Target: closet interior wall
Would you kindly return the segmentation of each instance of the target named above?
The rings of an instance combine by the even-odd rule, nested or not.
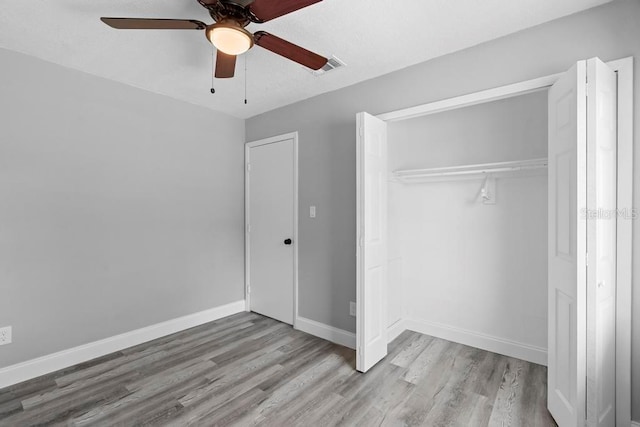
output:
[[[444,167],[547,158],[547,91],[534,93],[389,124],[389,287],[388,326],[403,319],[409,329],[440,331],[446,336],[466,336],[471,343],[478,337],[537,352],[537,362],[544,364],[547,341],[547,169],[495,177],[495,204],[483,204],[481,194],[484,176],[462,179],[450,177],[437,182],[403,183],[393,180],[392,171]]]

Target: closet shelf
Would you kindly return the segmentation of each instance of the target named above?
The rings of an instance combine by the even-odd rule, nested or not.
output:
[[[517,172],[524,172],[547,168],[548,160],[544,158],[542,159],[534,159],[528,160],[481,164],[447,167],[423,169],[399,170],[392,172],[391,176],[392,180],[407,183],[437,181],[443,181],[451,179],[473,179],[489,175],[506,175]]]

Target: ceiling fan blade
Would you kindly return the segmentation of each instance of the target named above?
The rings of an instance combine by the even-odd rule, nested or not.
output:
[[[301,47],[280,38],[264,31],[260,31],[254,34],[255,43],[260,46],[268,50],[314,70],[318,70],[328,63],[328,59]]]
[[[201,21],[193,20],[163,19],[128,18],[114,18],[102,17],[101,21],[113,28],[118,29],[132,29],[155,30],[175,29],[180,30],[202,30],[208,26]]]
[[[230,78],[234,76],[236,63],[236,56],[226,54],[219,50],[218,49],[217,53],[215,75],[216,78]]]
[[[323,0],[255,0],[250,4],[249,9],[253,14],[253,15],[262,22],[266,22],[322,1]]]

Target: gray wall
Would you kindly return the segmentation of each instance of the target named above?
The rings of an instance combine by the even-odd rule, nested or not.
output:
[[[222,114],[0,49],[0,282],[0,326],[13,325],[13,344],[0,347],[0,368],[12,364],[163,321],[244,299],[243,206],[244,122]]]
[[[355,115],[360,110],[377,114],[555,73],[568,69],[575,61],[595,56],[608,60],[631,56],[640,57],[640,0],[615,2],[558,20],[365,82],[260,115],[247,121],[247,141],[296,130],[300,131],[300,212],[305,214],[310,204],[318,204],[320,216],[314,221],[302,214],[300,221],[300,312],[302,316],[351,331],[355,331],[355,320],[348,315],[348,301],[355,299]],[[640,420],[640,315],[636,314],[633,321],[633,395],[634,419]],[[640,268],[640,249],[636,249],[634,255],[634,313],[640,313],[640,286],[637,279]],[[640,146],[634,152],[635,182],[640,173]],[[639,223],[634,230],[634,248],[640,248],[640,227]],[[635,105],[640,97],[640,79],[635,78]],[[640,128],[640,117],[637,107],[634,124],[637,133]],[[640,184],[634,189],[635,205],[640,199]]]

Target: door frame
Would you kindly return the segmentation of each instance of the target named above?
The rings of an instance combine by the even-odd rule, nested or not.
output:
[[[617,282],[616,311],[616,418],[621,425],[629,425],[631,421],[631,340],[632,290],[632,244],[633,220],[618,221],[617,233],[617,260],[616,264]],[[618,152],[617,209],[627,209],[630,213],[633,205],[633,57],[628,57],[605,63],[617,73],[618,79],[617,99],[618,113]],[[562,72],[516,83],[380,114],[375,117],[387,122],[400,121],[526,94],[546,90],[560,78],[566,70]],[[390,334],[391,339],[398,334]]]
[[[260,146],[277,143],[289,140],[293,140],[294,159],[293,170],[293,200],[294,209],[293,218],[293,281],[294,285],[293,294],[293,327],[297,328],[298,310],[298,263],[299,249],[298,228],[299,208],[298,204],[299,196],[299,189],[298,182],[299,178],[298,137],[298,131],[294,132],[245,143],[245,164],[244,168],[245,174],[245,282],[245,311],[251,311],[250,274],[250,221],[251,217],[250,206],[250,149]]]

